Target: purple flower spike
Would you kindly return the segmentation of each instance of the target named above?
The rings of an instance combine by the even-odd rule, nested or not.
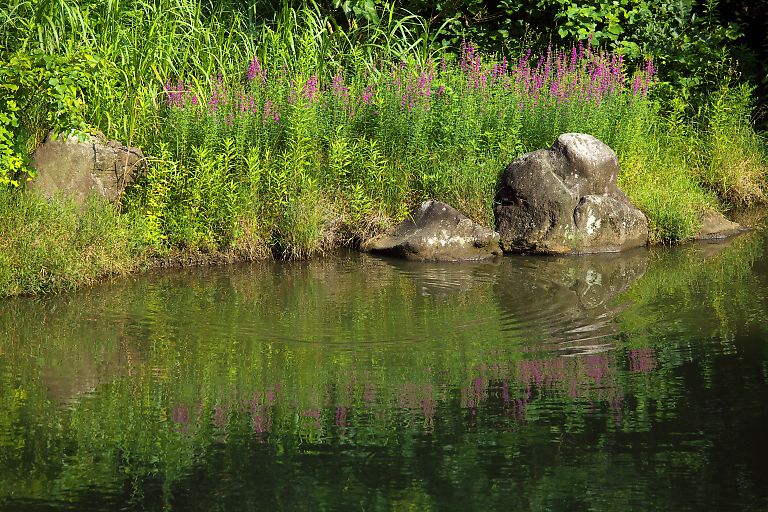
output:
[[[375,94],[375,88],[374,84],[370,84],[363,90],[361,100],[366,105],[370,105],[373,103],[373,99]]]
[[[349,101],[349,90],[345,83],[343,76],[339,73],[333,77],[331,89],[334,96],[338,99],[343,101],[346,106]]]
[[[316,75],[312,75],[302,89],[302,96],[304,97],[312,103],[318,100],[318,78]]]
[[[267,70],[263,67],[261,62],[258,57],[254,57],[251,62],[249,67],[248,74],[248,79],[252,81],[258,79],[262,84],[266,84]]]

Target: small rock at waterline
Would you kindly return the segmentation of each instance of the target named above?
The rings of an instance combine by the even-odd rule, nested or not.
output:
[[[698,233],[694,238],[696,240],[708,240],[728,238],[748,230],[743,226],[729,220],[718,212],[710,210],[700,213],[698,217],[701,227]]]
[[[410,260],[429,261],[473,261],[490,259],[502,254],[499,244],[499,235],[492,230],[478,225],[449,205],[435,200],[426,200],[409,217],[398,225],[392,233],[379,235],[364,242],[361,246],[362,251],[400,257]]]

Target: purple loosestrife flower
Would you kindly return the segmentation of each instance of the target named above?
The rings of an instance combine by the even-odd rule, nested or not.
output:
[[[210,110],[214,112],[216,112],[218,109],[220,101],[217,91],[214,89],[210,98],[209,97],[208,105]]]
[[[501,70],[501,67],[499,63],[495,63],[492,68],[490,76],[491,76],[491,82],[493,83],[497,81],[502,74],[500,70]]]
[[[528,66],[528,62],[530,58],[532,51],[531,49],[528,49],[525,55],[521,56],[518,63],[518,68],[524,68]]]
[[[177,94],[175,90],[172,86],[169,78],[165,85],[165,91],[167,98],[167,106],[171,107],[173,106],[177,106]]]
[[[579,57],[576,47],[575,46],[572,48],[570,65],[569,69],[571,72],[575,71]]]
[[[259,80],[262,85],[266,84],[267,74],[267,70],[263,67],[261,61],[256,55],[251,61],[248,72],[248,80]]]
[[[368,105],[372,105],[375,94],[375,84],[371,84],[363,89],[362,94],[361,100],[363,104]]]
[[[331,88],[333,96],[342,101],[346,107],[348,105],[350,96],[349,89],[346,85],[343,77],[341,73],[337,73],[333,78]]]
[[[165,85],[164,89],[167,96],[167,105],[170,107],[184,108],[187,104],[197,105],[197,100],[196,95],[192,94],[191,85],[179,80],[175,86],[172,85],[170,80],[168,80]]]
[[[428,72],[424,71],[421,75],[419,81],[419,94],[424,98],[428,100],[431,96],[431,86],[434,76],[432,72]]]
[[[482,59],[472,44],[464,42],[462,45],[462,53],[460,63],[460,68],[467,76],[467,88],[469,89],[476,88],[474,89],[480,88],[483,82],[481,78],[482,63]]]
[[[310,103],[314,103],[318,98],[318,77],[315,75],[311,75],[302,89],[302,96],[307,99]]]
[[[507,60],[505,55],[500,63],[495,63],[491,71],[490,76],[491,80],[491,84],[503,82],[506,77],[507,73],[507,67],[508,65]]]
[[[643,85],[643,95],[647,94],[648,91],[653,81],[656,71],[654,66],[652,60],[648,59],[646,62],[645,70],[644,71],[645,75],[645,79]]]
[[[650,79],[654,76],[656,72],[652,59],[648,59],[646,62],[646,66],[645,70],[649,77]]]
[[[280,116],[279,109],[274,105],[272,101],[268,99],[265,104],[263,113],[262,118],[262,124],[264,125],[271,121],[276,124],[279,122]]]
[[[289,105],[294,105],[297,101],[299,94],[296,87],[294,80],[289,80],[288,85],[288,94],[287,101]]]
[[[228,104],[227,93],[226,89],[223,84],[222,76],[219,72],[216,82],[214,84],[211,96],[209,99],[208,104],[209,110],[216,112],[221,106],[225,106]]]

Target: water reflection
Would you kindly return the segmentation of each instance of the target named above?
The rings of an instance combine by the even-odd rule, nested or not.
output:
[[[689,247],[576,258],[504,258],[494,264],[470,265],[405,263],[350,253],[328,260],[296,264],[280,263],[171,273],[110,284],[57,298],[5,300],[0,319],[4,340],[0,342],[0,509],[209,509],[221,506],[211,497],[254,508],[345,508],[351,497],[364,508],[494,508],[501,503],[519,503],[521,509],[677,509],[713,497],[706,486],[695,485],[705,468],[715,479],[718,464],[745,468],[727,482],[750,484],[731,500],[745,510],[766,504],[765,462],[748,458],[749,449],[725,440],[735,432],[757,443],[753,427],[768,419],[760,401],[768,398],[768,326],[765,318],[768,284],[764,236],[756,233],[726,245]],[[660,490],[672,476],[688,488],[687,500]]]
[[[644,249],[620,255],[596,255],[584,257],[522,258],[519,265],[510,265],[496,283],[495,289],[503,309],[503,322],[508,331],[524,331],[528,339],[542,348],[568,354],[592,354],[613,348],[612,337],[617,332],[616,315],[627,305],[616,299],[645,273],[648,263],[648,252]],[[532,336],[532,332],[538,332],[538,336]]]

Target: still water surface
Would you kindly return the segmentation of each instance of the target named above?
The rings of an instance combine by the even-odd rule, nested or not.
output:
[[[768,236],[759,230],[728,243],[635,251],[624,255],[557,258],[506,257],[491,264],[413,264],[350,253],[311,263],[277,263],[168,273],[122,280],[72,294],[0,301],[0,511],[129,510],[768,510]]]

